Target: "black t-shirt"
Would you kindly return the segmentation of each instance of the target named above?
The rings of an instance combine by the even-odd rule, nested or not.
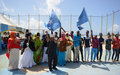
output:
[[[90,47],[90,37],[84,37],[85,48],[86,47]]]
[[[106,39],[106,48],[107,50],[111,50],[111,45],[112,39]]]
[[[103,38],[99,38],[100,46],[101,50],[102,48],[102,44],[100,43],[105,41],[104,40]]]

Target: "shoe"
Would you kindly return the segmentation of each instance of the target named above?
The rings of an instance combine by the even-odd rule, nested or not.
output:
[[[53,71],[51,68],[50,71]]]
[[[56,67],[52,69],[57,70],[58,70]]]

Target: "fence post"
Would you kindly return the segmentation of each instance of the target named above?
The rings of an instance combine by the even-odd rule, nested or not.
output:
[[[106,29],[106,34],[107,36],[107,31],[108,19],[108,15],[107,13],[107,18]]]
[[[72,13],[70,16],[70,33],[72,29]]]
[[[114,26],[114,20],[115,12],[113,10],[113,19],[112,30],[112,40],[113,38],[113,28],[114,30],[113,24]]]
[[[102,28],[103,20],[103,16],[101,16],[101,34],[102,32]]]
[[[28,13],[28,29],[30,29],[30,15]]]
[[[10,21],[10,15],[8,15],[9,19]]]
[[[38,30],[40,33],[40,13],[38,16]]]
[[[20,24],[20,17],[18,13],[18,27]]]

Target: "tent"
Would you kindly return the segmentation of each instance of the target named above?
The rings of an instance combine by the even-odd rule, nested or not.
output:
[[[24,28],[17,26],[14,24],[9,20],[2,14],[0,14],[0,51],[2,51],[1,37],[1,33],[8,31],[18,31],[16,32],[24,34],[25,28]]]

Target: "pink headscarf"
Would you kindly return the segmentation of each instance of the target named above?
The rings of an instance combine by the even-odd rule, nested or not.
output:
[[[61,36],[62,40],[65,40],[65,33],[62,33],[62,38]]]

